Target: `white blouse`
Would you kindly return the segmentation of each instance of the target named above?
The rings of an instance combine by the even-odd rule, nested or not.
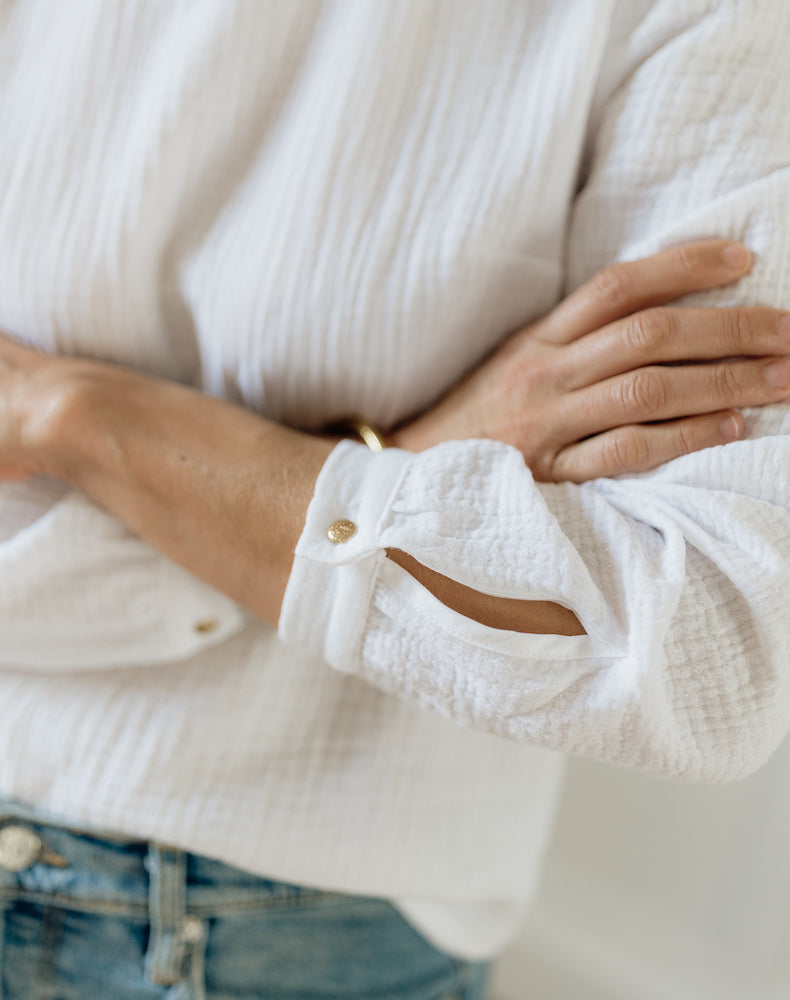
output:
[[[512,933],[536,881],[562,773],[561,750],[701,781],[732,780],[760,766],[787,732],[790,709],[786,650],[790,641],[790,419],[786,406],[749,413],[749,439],[679,459],[648,475],[576,485],[536,485],[518,452],[492,441],[451,442],[417,455],[339,444],[318,479],[286,596],[278,634],[150,548],[92,502],[48,480],[0,487],[0,792],[80,824],[165,841],[280,879],[390,897],[436,943],[469,957],[490,954]],[[199,386],[287,424],[314,429],[356,411],[385,426],[422,409],[513,329],[537,316],[607,262],[705,235],[743,238],[758,255],[751,277],[698,302],[789,304],[790,77],[786,69],[790,8],[783,0],[511,0],[489,5],[471,0],[349,0],[126,2],[24,0],[0,5],[0,327],[46,351],[97,356]],[[486,628],[446,608],[383,554],[390,546],[479,591],[516,598],[553,600],[574,609],[587,636],[533,636]],[[333,545],[325,529],[341,516],[358,526],[350,541]]]

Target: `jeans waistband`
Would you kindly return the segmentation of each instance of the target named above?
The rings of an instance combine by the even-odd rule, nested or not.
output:
[[[257,910],[327,902],[338,895],[262,878],[214,860],[184,852],[170,845],[76,829],[56,822],[32,808],[0,800],[0,907],[20,897],[48,906],[53,900],[84,913],[137,920],[151,928],[144,969],[150,982],[165,985],[177,982],[188,958],[190,967],[200,970],[208,917],[230,917]]]
[[[124,837],[95,830],[83,830],[54,821],[47,815],[30,808],[0,800],[0,849],[5,838],[14,839],[9,830],[21,829],[31,832],[40,840],[42,851],[33,864],[20,871],[10,871],[4,866],[0,850],[0,893],[11,886],[31,892],[53,892],[87,909],[126,911],[131,913],[147,913],[149,890],[161,883],[167,895],[171,873],[176,873],[184,888],[185,903],[193,913],[205,910],[227,912],[231,910],[294,904],[304,899],[337,898],[339,894],[264,878],[213,859],[183,851],[172,845]],[[51,864],[47,859],[53,856],[64,860]]]
[[[87,995],[139,996],[118,985],[129,969],[115,961],[120,954],[133,955],[134,982],[175,988],[184,1000],[206,1000],[206,982],[229,983],[227,995],[257,995],[263,989],[280,996],[278,983],[306,982],[316,987],[309,995],[435,997],[481,1000],[485,983],[486,965],[462,962],[433,948],[386,900],[340,894],[270,880],[166,844],[78,830],[31,809],[0,801],[0,952],[0,969],[14,971],[21,990],[11,996],[82,998]],[[99,994],[82,989],[82,977],[95,972],[87,966],[101,966],[101,975],[114,976],[114,987]],[[28,971],[33,961],[43,992],[30,993]]]

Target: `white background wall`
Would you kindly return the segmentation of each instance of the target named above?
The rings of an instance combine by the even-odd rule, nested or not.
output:
[[[539,898],[522,936],[499,962],[495,979],[495,1000],[790,1000],[790,745],[788,741],[759,773],[738,784],[716,787],[683,785],[577,760],[571,763],[557,827]]]

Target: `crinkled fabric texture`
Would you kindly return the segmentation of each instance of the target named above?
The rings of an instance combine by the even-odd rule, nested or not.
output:
[[[88,501],[41,483],[0,486],[0,790],[75,821],[180,846],[283,881],[391,898],[442,946],[468,956],[492,953],[512,932],[536,881],[563,767],[553,748],[697,780],[729,780],[758,767],[788,730],[788,464],[785,407],[748,415],[749,440],[679,460],[650,476],[576,486],[536,486],[516,454],[492,442],[456,442],[420,455],[377,458],[349,445],[334,454],[321,477],[286,598],[280,638],[168,562]],[[741,237],[757,255],[750,278],[698,302],[788,304],[789,76],[790,7],[784,1],[696,0],[575,0],[568,2],[409,0],[388,4],[332,2],[53,3],[26,0],[5,6],[0,24],[0,185],[0,328],[47,351],[100,357],[200,386],[288,424],[316,428],[356,411],[385,426],[427,406],[512,330],[547,311],[568,290],[607,263],[696,237]],[[575,609],[588,637],[531,637],[487,630],[442,607],[383,555],[392,544],[478,590],[528,598],[549,596]],[[328,549],[325,520],[354,510],[360,521],[356,547]]]
[[[327,549],[324,504],[355,480],[363,497],[380,477],[375,455],[348,455],[352,445],[339,444],[318,482],[281,621],[281,632],[289,641],[307,643],[336,667],[448,716],[461,724],[602,760],[697,780],[722,781],[744,776],[762,764],[787,732],[790,710],[787,659],[790,623],[783,606],[790,579],[790,458],[786,405],[750,414],[748,440],[678,459],[648,475],[576,485],[536,485],[518,453],[493,441],[448,443],[411,458],[400,474],[386,509],[377,511],[373,549],[401,549],[432,569],[490,595],[557,601],[577,613],[587,637],[510,635],[470,624],[432,599],[399,567],[377,562],[358,546],[351,563]],[[790,10],[776,8],[772,29],[745,4],[654,5],[643,20],[615,21],[609,44],[614,57],[602,73],[601,91],[591,109],[593,130],[584,167],[585,183],[570,219],[568,271],[571,286],[614,257],[635,257],[681,240],[724,234],[740,238],[761,253],[750,279],[696,301],[788,304],[787,225],[790,206],[790,138],[779,93],[790,94],[790,78],[780,67],[780,42],[790,31]],[[339,646],[327,641],[344,611],[340,581],[354,572],[356,593],[371,593],[365,622]],[[618,79],[613,66],[634,67],[631,74]],[[776,59],[776,75],[765,70]]]

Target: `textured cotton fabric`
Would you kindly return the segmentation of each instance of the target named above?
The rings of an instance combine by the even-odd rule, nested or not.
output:
[[[702,781],[735,779],[761,765],[787,731],[790,564],[788,409],[776,406],[748,415],[749,439],[680,459],[644,476],[574,485],[535,485],[518,452],[491,441],[452,442],[415,456],[340,444],[321,472],[287,591],[278,634],[161,556],[88,500],[48,481],[0,486],[0,791],[76,823],[163,841],[281,880],[392,898],[439,945],[472,957],[493,952],[511,932],[534,886],[562,771],[561,750]],[[610,261],[707,235],[743,238],[758,256],[752,276],[699,302],[788,304],[790,9],[784,1],[701,0],[462,3],[457,0],[129,3],[23,1],[0,6],[0,327],[45,350],[105,358],[195,385],[291,425],[314,429],[356,411],[385,426],[421,410],[503,338]],[[433,569],[488,594],[559,601],[576,612],[588,636],[531,636],[489,629],[448,610],[384,555],[398,547]],[[335,547],[324,533],[337,516],[356,520],[357,536]]]

